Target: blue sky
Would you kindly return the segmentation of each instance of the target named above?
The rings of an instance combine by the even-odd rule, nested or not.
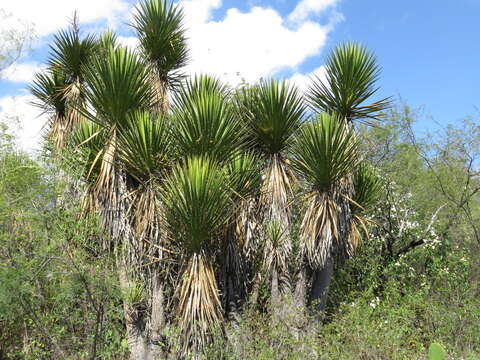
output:
[[[437,122],[443,125],[454,122],[468,115],[476,115],[479,104],[480,61],[480,43],[478,39],[478,16],[480,9],[480,0],[406,0],[400,1],[360,0],[222,0],[183,0],[187,17],[187,26],[191,28],[192,63],[186,71],[193,72],[205,71],[221,76],[234,85],[243,77],[251,83],[261,77],[273,76],[290,78],[304,89],[311,74],[322,75],[323,56],[337,44],[343,41],[359,41],[375,52],[383,69],[379,96],[400,96],[413,107],[424,105],[427,116],[423,117],[417,126],[418,131],[435,130]],[[48,43],[55,29],[65,26],[74,9],[78,9],[83,31],[98,31],[107,27],[115,29],[126,45],[135,46],[135,37],[127,25],[135,2],[130,0],[46,0],[33,2],[29,0],[1,0],[0,8],[12,15],[9,20],[10,26],[17,26],[14,21],[33,23],[37,37],[31,52],[3,74],[3,79],[0,83],[0,117],[19,115],[22,125],[20,136],[24,147],[35,147],[44,117],[36,120],[37,112],[28,105],[29,97],[25,91],[26,85],[34,72],[39,70],[48,53]]]

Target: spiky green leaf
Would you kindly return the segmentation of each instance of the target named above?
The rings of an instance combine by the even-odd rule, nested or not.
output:
[[[227,168],[230,181],[235,196],[242,200],[246,199],[258,193],[260,188],[261,180],[260,162],[258,157],[254,152],[250,151],[248,152],[242,152],[236,155],[228,165]]]
[[[175,121],[176,143],[181,157],[198,156],[203,156],[207,155],[220,162],[230,158],[245,144],[244,127],[237,117],[234,108],[223,93],[219,90],[221,86],[216,83],[210,86],[202,86],[207,80],[197,83],[195,79],[192,84],[185,86],[178,98],[174,113]]]
[[[147,60],[151,63],[156,74],[160,80],[169,86],[173,86],[183,77],[180,68],[186,65],[188,58],[188,53],[187,40],[183,24],[184,16],[182,8],[178,5],[170,4],[165,0],[142,0],[137,6],[132,26],[135,28],[140,45],[141,51]]]
[[[216,248],[213,243],[218,237],[219,233],[228,220],[232,206],[231,193],[226,172],[216,162],[204,157],[194,157],[186,160],[183,166],[178,165],[167,179],[162,192],[162,196],[167,224],[175,240],[180,243],[187,253],[198,254],[202,251],[210,251]]]
[[[337,115],[330,115],[325,113],[320,115],[312,122],[306,123],[301,130],[295,140],[293,152],[294,156],[292,161],[294,168],[300,176],[304,178],[311,186],[313,190],[322,191],[330,189],[333,185],[346,176],[353,173],[359,163],[358,142],[353,131],[344,120]]]
[[[98,48],[96,39],[93,35],[89,35],[83,39],[80,39],[79,32],[73,29],[68,30],[62,30],[54,36],[53,45],[51,45],[51,56],[48,63],[50,67],[55,68],[65,74],[67,82],[71,84],[78,81],[83,82],[83,68],[94,56]]]
[[[118,128],[127,124],[130,114],[137,110],[147,109],[151,106],[153,93],[152,88],[148,82],[149,69],[134,53],[122,47],[119,47],[114,50],[107,53],[105,57],[98,57],[94,58],[90,65],[85,68],[85,75],[88,85],[86,93],[86,97],[90,105],[89,110],[86,114],[91,120],[106,128]]]
[[[382,184],[379,176],[375,170],[368,164],[362,163],[358,168],[353,177],[354,191],[353,201],[351,205],[352,213],[357,214],[365,212],[371,208],[379,198]]]
[[[325,69],[326,80],[322,81],[319,77],[315,77],[307,95],[310,105],[318,112],[335,112],[349,121],[360,119],[378,119],[379,113],[390,106],[390,99],[386,98],[369,103],[369,99],[378,91],[377,83],[380,75],[380,68],[374,55],[361,45],[353,43],[346,43],[337,46],[327,58]]]
[[[147,182],[155,176],[159,177],[164,169],[169,165],[171,153],[172,135],[168,119],[164,116],[150,113],[146,111],[138,111],[129,115],[128,123],[119,130],[119,149],[120,159],[128,174],[134,177],[141,182]]]
[[[287,149],[289,142],[300,127],[304,118],[305,108],[302,97],[296,87],[288,85],[286,81],[268,80],[252,87],[241,90],[238,96],[239,111],[245,118],[249,128],[251,137],[255,147],[265,154],[273,154],[282,152]]]

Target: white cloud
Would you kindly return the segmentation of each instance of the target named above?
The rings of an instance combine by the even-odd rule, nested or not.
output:
[[[139,44],[139,42],[138,38],[134,36],[126,37],[122,36],[118,36],[117,39],[120,44],[124,46],[133,50],[137,48]]]
[[[60,28],[67,26],[75,10],[77,10],[79,15],[80,23],[87,23],[100,20],[106,20],[110,28],[115,28],[128,13],[131,6],[126,0],[1,0],[1,7],[7,14],[11,14],[15,17],[34,25],[35,35],[41,37],[57,31]]]
[[[306,74],[296,73],[288,80],[296,85],[302,92],[306,92],[313,81],[317,81],[317,78],[321,81],[325,83],[326,77],[325,66],[322,65],[311,72]]]
[[[180,1],[185,13],[187,27],[194,28],[207,22],[211,19],[211,14],[212,10],[219,9],[222,5],[222,0],[186,0],[184,1]]]
[[[4,80],[12,82],[27,83],[32,80],[35,73],[40,71],[45,68],[45,65],[42,65],[36,62],[27,62],[23,63],[17,63],[12,65],[6,69],[2,73],[2,80]]]
[[[219,1],[211,0],[206,1],[192,0],[183,1],[186,14],[191,52],[191,63],[187,68],[189,72],[203,72],[215,74],[223,77],[233,84],[238,84],[243,77],[247,82],[254,82],[263,77],[271,76],[281,70],[296,70],[308,57],[318,54],[325,43],[328,34],[331,29],[330,25],[323,26],[317,23],[308,21],[293,28],[287,27],[285,20],[278,12],[270,8],[254,7],[247,12],[243,13],[234,8],[227,10],[225,18],[219,22],[210,20],[211,11],[221,5]],[[188,21],[194,17],[195,21]]]
[[[20,95],[18,96],[9,96],[0,98],[0,121],[8,124],[10,128],[10,132],[16,135],[18,142],[22,149],[29,151],[39,150],[41,148],[42,132],[41,131],[47,120],[47,115],[42,115],[40,110],[29,103],[34,99],[32,95]]]
[[[301,0],[290,15],[282,16],[272,8],[256,6],[243,13],[235,8],[226,9],[224,17],[218,20],[213,20],[213,11],[221,8],[222,0],[181,0],[185,13],[185,25],[188,29],[191,62],[186,69],[188,73],[210,73],[221,77],[234,85],[238,84],[242,78],[251,83],[285,70],[295,72],[291,79],[297,83],[301,89],[306,89],[309,74],[304,75],[297,71],[305,60],[320,53],[325,44],[329,33],[341,17],[334,9],[338,0]],[[90,23],[105,20],[110,28],[117,29],[124,35],[126,28],[124,24],[130,21],[133,4],[132,0],[1,0],[1,6],[6,12],[36,25],[36,35],[41,37],[50,34],[67,25],[75,9],[78,10],[81,23]],[[9,114],[16,114],[22,121],[23,132],[20,142],[28,149],[37,148],[41,138],[40,130],[45,122],[45,115],[38,120],[39,111],[27,103],[32,99],[28,94],[14,98],[10,97],[0,98],[0,119]],[[37,63],[25,62],[15,66],[16,70],[7,76],[10,81],[29,81]],[[126,46],[135,47],[139,40],[131,36],[119,36],[119,41]],[[325,25],[312,21],[310,17],[323,14],[328,15]],[[311,73],[322,73],[322,66]]]
[[[298,23],[304,21],[312,15],[317,15],[329,8],[334,6],[339,0],[301,0],[297,5],[292,12],[288,17],[288,20],[294,23]]]
[[[279,70],[295,70],[309,57],[319,54],[326,41],[328,34],[339,20],[341,15],[335,12],[329,13],[329,22],[325,25],[310,21],[298,22],[293,28],[287,24],[291,18],[283,18],[278,12],[271,8],[259,7],[253,7],[247,12],[241,12],[235,8],[228,9],[224,18],[218,21],[212,20],[212,12],[222,6],[222,0],[185,0],[180,2],[184,10],[190,51],[190,63],[186,69],[187,73],[207,73],[220,76],[234,86],[243,80],[251,83],[257,81],[262,77],[274,76]],[[322,0],[322,7],[317,4],[303,1],[297,6],[291,15],[302,11],[306,16],[313,12],[317,14],[334,5],[339,0]],[[133,48],[138,45],[138,40],[135,36],[127,37],[118,36],[119,42],[124,45]]]

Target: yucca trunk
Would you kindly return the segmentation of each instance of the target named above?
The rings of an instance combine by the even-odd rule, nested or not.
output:
[[[224,307],[227,317],[234,320],[236,314],[247,300],[253,259],[257,254],[259,231],[259,224],[257,218],[257,201],[254,199],[242,199],[236,210],[233,220],[228,226],[225,237],[224,249],[222,255],[221,263],[223,264],[223,284],[222,284]]]
[[[149,287],[150,307],[150,315],[146,322],[148,325],[149,343],[153,360],[164,356],[164,351],[163,344],[164,336],[163,332],[166,326],[165,307],[165,297],[164,293],[166,276],[166,272],[164,268],[165,252],[164,252],[167,241],[165,229],[162,225],[162,216],[163,212],[158,199],[155,195],[153,189],[149,189],[145,198],[146,204],[136,204],[137,220],[141,217],[140,225],[136,220],[136,231],[138,235],[138,240],[142,245],[143,249],[140,260],[142,264],[143,276]]]
[[[131,200],[128,216],[132,229],[134,242],[128,246],[128,258],[130,263],[131,277],[139,281],[145,285],[148,299],[146,302],[147,310],[138,324],[144,329],[141,335],[142,345],[147,347],[148,359],[160,359],[164,357],[164,330],[166,325],[164,288],[165,284],[165,271],[163,267],[165,258],[166,232],[162,225],[162,216],[163,212],[156,195],[155,184],[146,184],[136,188],[135,195]]]
[[[188,258],[184,268],[180,276],[180,282],[177,292],[178,301],[177,312],[180,327],[182,330],[182,352],[184,356],[191,355],[201,354],[209,340],[221,324],[222,317],[220,297],[212,260],[203,252],[193,254]]]
[[[117,143],[116,134],[114,131],[106,146],[101,165],[101,175],[94,186],[99,199],[101,219],[109,237],[108,247],[114,249],[119,280],[119,284],[124,297],[123,303],[124,315],[127,333],[127,340],[129,347],[131,360],[149,360],[149,345],[145,335],[145,320],[133,304],[129,303],[126,296],[134,285],[132,270],[135,260],[135,248],[137,241],[129,214],[130,205],[127,176],[124,172],[116,168],[116,149]]]
[[[236,222],[228,225],[224,241],[224,248],[222,252],[222,258],[220,262],[222,263],[222,290],[223,307],[227,316],[228,317],[233,318],[242,305],[246,298],[247,292],[247,287],[248,265],[239,240],[236,235]]]
[[[317,317],[321,319],[327,303],[328,297],[328,293],[330,284],[333,277],[334,263],[334,258],[330,253],[326,258],[324,263],[322,267],[314,271],[312,277],[312,283],[309,298],[309,302],[315,311]]]
[[[152,75],[154,87],[154,110],[160,114],[166,114],[169,109],[169,94],[168,90],[167,83],[158,78],[155,74],[153,77]]]
[[[283,158],[280,154],[273,154],[269,160],[265,174],[264,181],[262,185],[262,194],[260,198],[260,206],[264,217],[262,223],[263,232],[266,242],[264,249],[263,259],[267,259],[272,256],[273,249],[284,258],[288,258],[291,253],[292,245],[290,233],[290,213],[288,207],[288,196],[291,191],[291,183],[293,176],[289,171]],[[269,274],[270,280],[271,300],[272,304],[281,304],[282,298],[289,295],[290,287],[288,269],[286,266],[278,267],[274,266]],[[273,244],[269,243],[269,239],[267,235],[267,228],[274,223],[279,225],[283,240],[277,249]],[[274,311],[280,311],[279,307],[274,307]]]
[[[128,204],[126,179],[124,174],[117,172],[114,179],[112,186],[113,193],[111,197],[107,197],[103,199],[102,219],[110,235],[111,244],[114,244],[117,268],[120,287],[124,295],[128,293],[134,284],[132,273],[132,248],[136,241],[128,214],[129,204]],[[124,315],[127,333],[127,341],[130,348],[130,360],[149,360],[149,344],[144,332],[145,328],[145,320],[138,311],[134,305],[129,303],[127,298],[123,301]]]
[[[150,330],[150,336],[151,352],[154,359],[161,359],[164,354],[162,346],[163,335],[163,331],[165,328],[165,308],[164,285],[164,277],[161,276],[159,269],[156,270],[151,277],[151,287],[152,291],[151,298],[151,307]]]
[[[335,212],[331,214],[332,218],[331,229],[328,234],[323,234],[320,241],[325,242],[321,262],[313,270],[310,281],[311,283],[308,302],[314,309],[319,320],[323,319],[323,313],[327,304],[329,288],[334,275],[334,265],[335,259],[342,261],[352,256],[356,246],[351,242],[352,221],[353,221],[350,201],[353,197],[354,192],[354,188],[351,175],[349,175],[335,184],[329,194],[324,195],[334,204]],[[345,122],[346,127],[350,126]],[[330,226],[326,225],[327,229]]]
[[[124,299],[123,306],[126,329],[127,341],[130,353],[130,360],[151,360],[148,341],[145,337],[143,319],[139,315],[136,309]],[[125,258],[120,254],[118,254],[116,263],[119,276],[119,282],[120,288],[124,294],[134,285],[130,279],[129,272],[130,267]]]
[[[335,259],[344,259],[352,256],[353,248],[350,239],[352,216],[349,199],[352,198],[353,188],[350,176],[342,180],[331,189],[322,193],[315,193],[311,195],[309,208],[305,214],[302,224],[301,240],[302,246],[302,265],[298,275],[295,297],[298,304],[303,306],[308,298],[308,303],[315,311],[317,316],[321,319],[321,314],[325,309],[327,303],[329,287],[334,274],[334,265]]]

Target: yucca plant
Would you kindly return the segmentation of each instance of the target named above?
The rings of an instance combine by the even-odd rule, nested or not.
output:
[[[159,194],[159,190],[169,170],[172,166],[172,136],[170,122],[166,115],[159,114],[151,111],[140,110],[129,114],[127,123],[119,130],[118,152],[121,168],[125,171],[135,184],[130,194],[130,202],[129,219],[134,231],[136,240],[132,252],[136,259],[134,263],[137,267],[135,271],[135,277],[141,279],[145,283],[145,288],[149,301],[147,306],[148,312],[145,331],[151,344],[151,355],[159,358],[163,356],[161,342],[166,323],[165,302],[165,291],[170,273],[167,260],[171,260],[172,249],[168,241],[164,219],[164,210]]]
[[[286,240],[282,242],[287,258],[291,248],[290,228],[291,218],[288,206],[289,199],[295,178],[287,162],[287,156],[292,138],[301,126],[306,109],[301,96],[297,89],[284,81],[268,80],[250,88],[242,89],[238,95],[238,110],[246,121],[248,129],[248,136],[252,146],[260,155],[262,160],[262,175],[261,194],[259,200],[259,208],[263,218],[260,222],[266,231],[267,224],[273,221],[279,223]],[[281,291],[286,292],[289,287],[289,283],[284,283]],[[288,279],[287,274],[281,274],[282,278]]]
[[[84,73],[83,69],[95,55],[98,48],[98,43],[93,35],[89,35],[83,39],[80,39],[79,31],[75,24],[72,29],[62,30],[54,36],[53,44],[51,47],[51,54],[48,63],[50,68],[55,68],[65,74],[69,86],[64,89],[64,93],[67,98],[78,96],[84,81]]]
[[[72,127],[73,123],[69,109],[69,105],[63,94],[63,90],[67,84],[65,74],[58,70],[48,69],[44,72],[35,74],[33,82],[29,89],[32,94],[36,99],[33,104],[41,109],[43,113],[48,114],[49,118],[46,125],[47,129],[47,138],[53,142],[55,149],[61,149],[65,146],[66,136]]]
[[[324,112],[332,114],[331,118],[335,118],[340,127],[344,127],[349,137],[353,137],[352,143],[356,143],[353,121],[362,121],[369,124],[381,119],[381,114],[390,104],[390,98],[386,98],[370,103],[369,99],[378,91],[377,82],[379,78],[380,69],[375,56],[364,47],[354,43],[346,43],[336,47],[327,58],[326,65],[326,79],[323,83],[317,76],[310,87],[307,96],[311,109],[320,113]],[[331,184],[330,192],[312,199],[304,219],[303,227],[312,227],[319,226],[318,231],[322,234],[322,247],[318,249],[319,253],[307,253],[315,250],[315,246],[306,247],[304,252],[311,266],[316,267],[311,276],[312,285],[310,299],[318,302],[318,309],[323,309],[333,269],[333,261],[332,252],[339,257],[351,256],[358,240],[358,223],[352,213],[352,199],[355,193],[355,186],[352,179],[353,173],[348,163],[345,163],[346,168],[342,178]],[[304,272],[300,272],[301,278],[296,289],[303,289],[305,284]],[[322,214],[322,218],[309,222],[312,213]],[[298,291],[299,298],[305,298],[305,291]],[[314,237],[310,236],[311,245],[315,244]],[[328,223],[321,223],[330,218]],[[324,204],[320,208],[318,203]]]
[[[188,81],[175,96],[175,104],[173,112],[177,151],[181,157],[198,156],[207,155],[219,162],[223,162],[233,157],[237,151],[243,147],[245,142],[244,127],[236,116],[235,109],[228,98],[225,88],[218,80],[207,76],[201,76]]]
[[[312,108],[317,112],[334,112],[343,117],[348,121],[361,120],[369,122],[379,119],[379,113],[390,106],[390,98],[386,98],[370,103],[366,103],[378,90],[376,84],[379,78],[380,70],[375,55],[359,44],[351,43],[346,43],[338,46],[330,53],[326,60],[326,81],[322,82],[319,77],[315,77],[306,97]]]
[[[108,30],[103,32],[100,36],[98,40],[98,47],[100,52],[100,56],[102,55],[102,51],[104,54],[108,54],[108,52],[113,50],[119,46],[117,34],[111,30]]]
[[[172,239],[181,250],[181,270],[176,289],[178,323],[182,331],[183,348],[185,352],[202,352],[214,328],[221,326],[222,312],[214,263],[215,253],[219,247],[222,233],[231,215],[232,205],[232,195],[225,170],[219,166],[216,162],[205,157],[193,157],[186,160],[183,165],[178,165],[166,181],[163,191],[162,199],[164,204],[166,220]]]
[[[258,195],[259,191],[259,185],[261,181],[260,164],[260,159],[257,153],[251,150],[246,151],[240,151],[235,154],[227,165],[227,169],[229,176],[232,189],[236,197],[240,200],[247,200],[253,196]]]
[[[130,115],[137,110],[148,109],[152,106],[153,92],[148,82],[149,74],[149,69],[144,63],[140,61],[134,53],[122,47],[119,47],[109,52],[104,58],[94,58],[91,63],[86,69],[85,76],[88,85],[85,95],[88,102],[88,109],[84,113],[90,120],[96,123],[105,131],[107,138],[101,162],[101,166],[96,184],[99,194],[113,200],[112,186],[118,174],[118,151],[119,131],[129,123]]]
[[[106,140],[105,133],[99,125],[87,120],[83,120],[74,130],[69,139],[69,143],[72,155],[69,161],[73,168],[81,168],[81,178],[85,184],[85,190],[82,199],[82,213],[85,215],[98,213],[98,203],[94,191],[96,179],[100,170],[100,161],[97,160],[102,156]]]
[[[56,72],[61,73],[65,80],[65,85],[58,89],[68,106],[67,123],[62,132],[56,136],[56,141],[57,147],[61,149],[66,143],[70,134],[77,124],[81,122],[81,113],[80,109],[85,105],[84,91],[85,87],[84,68],[96,54],[98,49],[98,44],[94,36],[90,35],[81,40],[77,23],[77,18],[75,17],[71,28],[67,30],[62,30],[54,36],[53,44],[50,48],[51,54],[48,62],[49,68]]]
[[[225,311],[228,316],[235,314],[240,308],[247,298],[252,268],[253,258],[251,249],[257,245],[251,245],[258,239],[258,232],[249,218],[257,216],[253,201],[259,194],[261,180],[260,163],[258,155],[254,151],[238,152],[227,165],[227,172],[234,200],[234,207],[231,220],[228,225],[225,233],[222,252],[220,258],[223,269],[222,277],[223,281],[222,286]]]
[[[181,109],[190,103],[194,97],[199,95],[201,93],[215,94],[219,95],[223,98],[227,99],[231,96],[231,91],[228,86],[225,84],[217,77],[205,74],[197,74],[181,83],[181,87],[178,92],[174,93],[173,100],[174,108]]]
[[[132,194],[132,204],[133,221],[136,232],[141,239],[150,242],[159,240],[159,236],[161,217],[160,205],[158,197],[158,188],[172,163],[172,144],[173,140],[168,118],[163,115],[154,114],[144,110],[139,110],[129,115],[127,123],[123,126],[119,132],[118,150],[119,154],[119,161],[123,170],[136,181],[137,185]]]
[[[173,117],[176,150],[181,159],[188,158],[192,156],[207,156],[218,164],[227,166],[229,178],[232,184],[230,189],[235,195],[238,202],[242,202],[242,196],[246,196],[251,189],[252,175],[248,170],[248,166],[252,166],[253,155],[243,155],[242,150],[245,146],[244,125],[238,120],[234,105],[230,102],[228,88],[216,78],[205,75],[199,75],[185,82],[180,89],[174,96]],[[223,232],[222,240],[219,244],[223,250],[220,256],[220,260],[224,267],[221,285],[223,290],[225,310],[229,311],[234,308],[241,299],[245,298],[246,286],[245,271],[246,273],[245,263],[235,236],[235,221],[231,221]],[[234,269],[243,271],[231,277],[226,269]]]
[[[272,220],[266,227],[265,238],[263,244],[264,248],[263,249],[262,269],[264,273],[268,275],[268,280],[270,281],[271,303],[272,309],[278,308],[281,304],[277,301],[281,298],[280,294],[281,284],[290,282],[288,269],[289,267],[289,257],[292,252],[292,243],[286,238],[286,234],[281,225],[278,221]]]
[[[133,114],[138,111],[150,109],[153,101],[153,90],[149,83],[149,68],[133,52],[121,47],[106,52],[104,56],[94,57],[85,71],[86,88],[85,95],[88,105],[82,114],[101,128],[106,140],[96,159],[99,168],[94,187],[94,194],[99,203],[101,219],[109,236],[110,246],[115,252],[121,288],[130,288],[132,282],[144,281],[143,274],[137,271],[143,264],[143,259],[139,258],[138,245],[138,238],[132,223],[130,208],[132,207],[131,194],[138,186],[138,179],[127,173],[126,169],[133,170],[121,155],[121,132],[128,131]],[[146,351],[149,344],[145,339],[145,321],[143,308],[135,308],[124,301],[124,309],[129,347],[133,358]]]
[[[305,199],[307,204],[307,208],[301,224],[300,234],[301,258],[308,263],[309,268],[318,271],[315,275],[319,282],[322,276],[320,270],[332,271],[333,255],[350,254],[352,247],[341,234],[342,229],[350,224],[342,224],[343,213],[350,210],[344,208],[342,185],[348,184],[347,177],[354,172],[359,163],[358,144],[354,132],[347,125],[345,120],[337,115],[323,113],[313,121],[305,124],[296,138],[294,148],[293,166],[299,177],[304,180],[306,187]],[[316,295],[317,287],[323,285],[315,283],[317,279],[313,279],[312,292],[315,298],[321,302],[321,308],[325,305],[324,300]],[[306,279],[302,278],[299,282],[297,290],[303,293]]]
[[[136,31],[140,44],[140,50],[143,56],[151,66],[151,81],[153,82],[155,90],[155,100],[154,105],[156,110],[165,113],[168,109],[168,89],[174,88],[184,76],[182,72],[181,68],[185,66],[188,60],[188,53],[187,40],[183,23],[184,16],[182,8],[178,5],[168,4],[167,0],[141,0],[137,7],[132,26]]]

